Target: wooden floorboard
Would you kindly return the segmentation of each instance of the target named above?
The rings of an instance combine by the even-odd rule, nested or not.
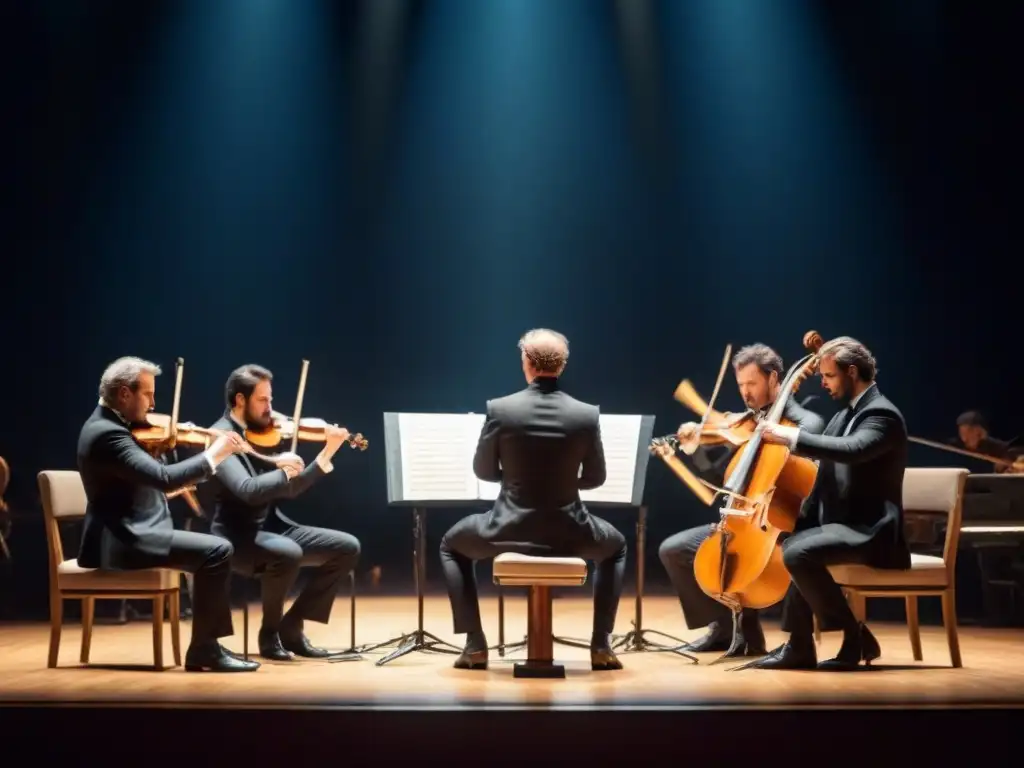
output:
[[[723,708],[826,706],[914,707],[1017,706],[1024,704],[1024,659],[1021,630],[961,628],[960,637],[964,668],[952,669],[942,628],[922,627],[923,662],[914,662],[905,625],[877,624],[872,627],[882,644],[882,658],[869,670],[854,673],[730,671],[730,665],[708,665],[715,655],[703,654],[697,666],[678,656],[648,652],[623,655],[624,671],[592,673],[585,649],[556,646],[556,655],[567,667],[565,680],[526,680],[512,678],[512,663],[523,656],[522,651],[501,659],[492,651],[492,668],[482,673],[454,670],[451,656],[416,652],[378,668],[374,663],[384,651],[366,655],[363,661],[332,663],[313,659],[281,664],[267,661],[257,673],[234,675],[192,674],[177,668],[152,671],[151,625],[137,621],[126,626],[95,626],[90,666],[78,664],[80,625],[65,625],[58,669],[47,669],[48,626],[44,624],[9,624],[0,626],[0,703],[94,703],[160,706],[272,707],[480,707],[494,706]],[[415,629],[416,607],[414,598],[360,598],[356,642],[364,645]],[[701,633],[686,629],[676,600],[658,597],[645,600],[644,626],[690,640]],[[555,602],[554,629],[561,636],[590,637],[591,601],[566,597]],[[331,625],[310,624],[306,631],[315,643],[340,649],[349,646],[348,600],[338,599]],[[452,634],[449,606],[443,597],[429,597],[426,604],[425,629],[454,643],[462,639]],[[521,638],[525,628],[525,599],[510,596],[506,602],[506,641]],[[497,642],[497,603],[486,599],[481,602],[490,643]],[[825,635],[818,657],[832,656],[838,647],[838,635]],[[629,631],[632,600],[624,598],[617,630]],[[227,647],[241,651],[241,612],[235,612],[236,637],[225,640]],[[252,650],[260,618],[258,604],[250,611]],[[776,626],[765,626],[770,647],[784,639]],[[187,646],[190,622],[182,623],[183,646]],[[171,663],[168,625],[164,660]]]

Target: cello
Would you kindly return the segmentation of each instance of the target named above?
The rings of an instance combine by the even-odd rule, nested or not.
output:
[[[805,379],[817,370],[818,352],[825,341],[816,331],[804,335],[804,346],[812,352],[792,367],[782,383],[778,397],[761,422],[746,420],[724,429],[730,439],[741,443],[726,469],[724,487],[716,490],[726,497],[720,511],[720,520],[712,533],[699,547],[694,560],[695,577],[703,592],[732,609],[734,629],[732,646],[719,661],[729,658],[737,651],[739,615],[743,608],[762,609],[780,602],[789,588],[791,579],[782,559],[780,535],[794,531],[802,502],[810,493],[817,477],[817,464],[809,459],[793,455],[787,446],[765,442],[761,436],[767,424],[793,425],[783,415],[787,403]]]

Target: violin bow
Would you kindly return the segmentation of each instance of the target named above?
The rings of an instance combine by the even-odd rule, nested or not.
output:
[[[714,410],[714,404],[716,400],[723,382],[731,358],[732,348],[732,344],[727,344],[715,386],[705,412],[698,427],[698,433],[702,432],[710,415]]]
[[[296,399],[296,403],[293,421],[294,428],[291,445],[291,452],[295,453],[297,449],[299,430],[299,423],[307,378],[309,364],[309,360],[303,359],[300,374],[300,379]]]

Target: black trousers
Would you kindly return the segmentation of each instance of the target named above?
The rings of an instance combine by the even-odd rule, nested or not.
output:
[[[300,631],[304,619],[327,624],[340,584],[356,566],[360,553],[360,540],[347,533],[313,526],[287,525],[278,533],[262,530],[241,531],[214,524],[212,532],[229,540],[234,547],[235,555],[232,561],[232,570],[243,575],[261,577],[263,610],[262,631],[279,631],[284,612],[284,603],[299,574],[300,567],[312,567],[313,571],[306,585],[288,611],[289,624]]]
[[[839,523],[830,523],[795,532],[783,542],[783,561],[790,573],[792,582],[783,604],[782,629],[801,639],[809,639],[813,634],[813,617],[817,617],[820,631],[848,630],[857,627],[857,621],[839,586],[828,571],[828,566],[843,564],[869,564],[876,546],[866,534]]]
[[[172,535],[170,550],[165,556],[151,555],[137,551],[128,554],[122,567],[126,570],[140,568],[170,568],[193,574],[193,596],[192,645],[203,645],[234,634],[229,599],[231,558],[233,554],[232,544],[220,537],[207,534],[175,530]]]
[[[511,527],[531,531],[532,537],[509,536],[509,530],[494,524],[493,512],[470,515],[456,523],[443,537],[440,549],[443,572],[451,604],[455,634],[481,631],[481,624],[475,568],[476,561],[492,558],[505,552],[532,554],[539,548],[548,556],[576,557],[596,562],[593,584],[594,604],[593,631],[595,635],[607,635],[613,631],[621,593],[627,553],[625,538],[611,523],[589,514],[580,522],[567,516],[557,518],[536,513],[535,524],[522,524]],[[549,524],[550,536],[544,536],[539,530]],[[525,540],[535,541],[537,545],[523,544]]]
[[[698,548],[715,530],[717,524],[708,524],[682,531],[666,539],[659,548],[659,556],[679,597],[687,627],[693,629],[705,627],[716,622],[727,622],[731,628],[732,615],[730,609],[704,592],[696,581],[694,570],[694,561]],[[752,609],[744,609],[741,621],[757,620],[758,612]]]

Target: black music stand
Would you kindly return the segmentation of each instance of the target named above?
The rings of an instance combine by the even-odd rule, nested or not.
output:
[[[450,498],[410,498],[402,476],[413,468],[403,466],[401,418],[404,414],[415,418],[424,414],[405,414],[386,412],[384,416],[385,448],[387,470],[388,506],[413,508],[414,570],[418,618],[417,629],[386,641],[363,647],[359,651],[366,652],[397,644],[397,648],[375,663],[379,667],[415,651],[455,654],[461,654],[462,649],[424,629],[424,595],[426,571],[426,508],[431,507],[449,508],[453,507],[478,506],[482,503],[475,490],[470,496],[452,493]],[[442,438],[460,428],[459,420],[476,419],[472,414],[427,414],[429,418],[449,420],[455,428],[449,432],[441,432]],[[405,435],[406,440],[416,440],[416,434]],[[459,457],[449,457],[456,464]],[[439,449],[448,447],[438,444]],[[436,454],[430,458],[437,460]]]

